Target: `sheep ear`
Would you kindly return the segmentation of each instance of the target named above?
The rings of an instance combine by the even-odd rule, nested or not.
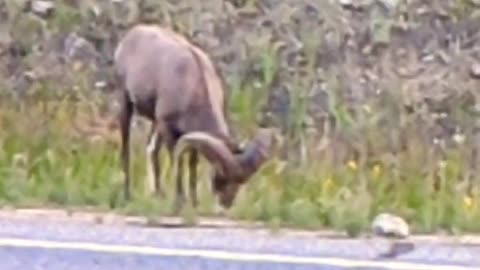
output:
[[[206,158],[218,172],[224,175],[240,175],[241,171],[241,168],[237,160],[231,151],[223,141],[205,132],[191,132],[182,136],[179,140],[174,153],[175,160],[177,160],[181,153],[188,147],[194,148]]]

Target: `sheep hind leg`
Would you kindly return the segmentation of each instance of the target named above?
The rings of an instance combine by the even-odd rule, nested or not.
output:
[[[162,142],[161,134],[153,122],[149,136],[148,143],[146,148],[147,156],[147,175],[146,192],[149,194],[155,194],[161,197],[165,195],[161,184],[160,175],[161,169],[159,161],[159,152]]]
[[[162,130],[162,139],[167,149],[169,159],[170,159],[171,168],[173,171],[173,177],[176,185],[174,197],[174,212],[178,214],[183,206],[185,199],[185,195],[184,191],[183,182],[184,152],[178,156],[174,156],[174,152],[179,136],[175,137],[167,128],[160,129],[161,125],[157,127],[157,130]]]

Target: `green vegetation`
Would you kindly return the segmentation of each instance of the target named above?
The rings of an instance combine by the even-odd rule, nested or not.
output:
[[[249,138],[260,122],[278,126],[284,130],[284,143],[277,153],[243,188],[228,215],[234,218],[264,221],[274,227],[285,225],[314,229],[332,227],[355,234],[367,228],[376,213],[387,211],[400,215],[413,225],[414,232],[430,232],[442,229],[452,232],[480,231],[480,188],[476,153],[479,149],[476,115],[478,82],[467,73],[476,50],[459,36],[460,48],[453,44],[443,47],[437,42],[444,34],[435,28],[429,54],[421,56],[414,40],[406,36],[389,34],[390,29],[405,27],[420,35],[421,16],[414,12],[422,6],[415,2],[399,6],[395,16],[385,18],[377,14],[374,23],[358,22],[339,6],[322,0],[314,18],[301,19],[298,9],[289,1],[268,13],[273,17],[273,26],[251,31],[230,21],[234,19],[249,23],[266,20],[257,5],[263,1],[245,1],[245,6],[233,7],[215,18],[214,24],[225,26],[223,41],[232,47],[239,60],[228,65],[208,37],[195,40],[210,53],[222,71],[230,90],[229,107],[233,128],[240,138]],[[28,86],[28,94],[20,99],[12,94],[13,80],[0,80],[0,197],[3,204],[27,205],[94,206],[103,209],[154,216],[171,215],[173,208],[173,188],[168,159],[162,159],[163,179],[168,189],[167,199],[150,198],[142,194],[145,173],[145,153],[146,133],[143,128],[134,130],[132,162],[135,190],[135,200],[126,203],[122,196],[122,177],[119,162],[118,131],[111,128],[92,134],[77,129],[84,126],[86,130],[98,119],[104,118],[105,104],[112,97],[93,89],[88,83],[93,73],[75,63],[61,68],[61,80],[40,78]],[[94,40],[111,38],[105,15],[121,20],[121,15],[103,14],[96,19],[98,33],[89,32],[86,18],[93,15],[84,9],[75,9],[62,4],[44,26],[52,32],[76,31]],[[161,18],[190,36],[193,32],[191,28],[206,19],[201,15],[219,11],[217,5],[194,6],[193,11],[184,11],[179,3],[176,9],[169,5],[146,8],[150,13],[136,11],[126,17],[130,20],[136,16]],[[214,215],[214,198],[210,192],[209,167],[203,160],[199,184],[200,206],[196,215]],[[362,33],[353,26],[367,26],[376,30],[375,23],[383,24],[382,33],[374,32],[367,45],[360,45],[361,38],[352,39],[351,49],[340,42],[349,32]],[[479,10],[468,1],[460,1],[459,6],[452,6],[448,22],[454,25],[462,18],[474,18]],[[17,59],[19,66],[40,76],[44,74],[42,53],[29,51],[26,57]],[[196,217],[192,209],[186,209],[184,216],[191,222]],[[457,26],[456,33],[468,32],[468,26]],[[15,78],[0,67],[2,78]],[[288,105],[280,105],[278,100],[289,99]],[[427,62],[427,56],[444,60]],[[34,42],[26,36],[22,44]],[[339,18],[351,19],[348,26]],[[51,36],[37,31],[35,35]],[[322,94],[324,98],[319,103],[317,97]],[[297,47],[291,36],[302,46]],[[303,27],[296,30],[295,22]],[[227,27],[238,27],[229,32]]]
[[[379,211],[390,210],[399,214],[414,224],[417,231],[431,231],[440,227],[453,230],[477,230],[480,213],[475,197],[469,194],[470,181],[468,175],[471,171],[465,156],[466,144],[448,152],[448,156],[439,162],[427,147],[412,136],[407,150],[395,156],[382,153],[383,157],[374,155],[364,156],[362,160],[351,161],[344,164],[336,164],[333,160],[334,151],[327,151],[321,158],[308,153],[304,161],[274,159],[267,163],[243,189],[234,206],[228,214],[232,217],[250,220],[261,220],[273,225],[277,224],[313,228],[329,226],[350,231],[364,229]],[[142,181],[145,176],[145,159],[144,148],[146,133],[135,130],[133,169],[136,191],[135,201],[124,203],[122,196],[122,181],[118,158],[118,145],[100,137],[95,139],[76,132],[72,124],[80,118],[80,113],[88,114],[89,110],[80,108],[78,103],[74,106],[67,102],[56,104],[29,103],[29,106],[14,106],[6,100],[2,100],[0,118],[2,127],[0,135],[0,170],[1,176],[0,197],[3,202],[21,205],[96,206],[102,209],[115,209],[123,212],[159,216],[172,214],[173,186],[167,170],[162,171],[168,188],[168,198],[161,200],[145,197],[142,193]],[[198,214],[207,215],[214,214],[214,199],[210,192],[207,163],[202,161],[201,180],[199,190],[201,203]],[[376,128],[369,128],[359,144],[382,140]],[[251,112],[235,112],[236,119],[247,117]],[[240,101],[252,94],[247,92],[238,93]],[[163,167],[168,169],[169,159],[163,159]],[[111,138],[119,135],[112,131]],[[240,105],[232,101],[232,106]]]

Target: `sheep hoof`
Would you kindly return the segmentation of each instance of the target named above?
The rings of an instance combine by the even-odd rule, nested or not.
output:
[[[184,200],[183,198],[179,198],[178,200],[177,198],[174,204],[174,215],[178,215],[180,214],[182,209],[183,209],[184,204]]]
[[[215,215],[219,217],[223,217],[226,216],[226,209],[218,203],[215,203],[213,212],[214,212]]]
[[[166,195],[165,191],[161,188],[159,188],[159,189],[155,191],[156,196],[162,199],[166,197]]]

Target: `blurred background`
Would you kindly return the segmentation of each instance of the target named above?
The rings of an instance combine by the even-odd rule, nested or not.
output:
[[[284,143],[275,156],[245,186],[228,215],[233,218],[264,221],[273,226],[298,226],[304,228],[334,227],[354,235],[365,229],[376,214],[387,211],[401,216],[411,224],[414,232],[460,232],[480,230],[479,123],[480,35],[480,0],[211,0],[207,1],[189,0],[162,1],[146,0],[2,0],[0,5],[0,201],[5,205],[86,207],[157,216],[171,214],[173,186],[166,170],[161,171],[171,197],[167,200],[152,199],[141,195],[145,172],[145,152],[147,124],[139,118],[135,123],[132,163],[137,196],[134,201],[124,202],[122,194],[122,177],[119,160],[119,134],[115,121],[116,103],[111,85],[111,66],[113,50],[122,35],[133,23],[148,22],[170,27],[186,36],[210,55],[227,85],[230,118],[235,137],[241,139],[250,137],[259,125],[279,127],[284,135]],[[202,162],[199,215],[213,215],[214,199],[210,192],[207,162]],[[163,158],[164,168],[168,168],[168,160]]]

